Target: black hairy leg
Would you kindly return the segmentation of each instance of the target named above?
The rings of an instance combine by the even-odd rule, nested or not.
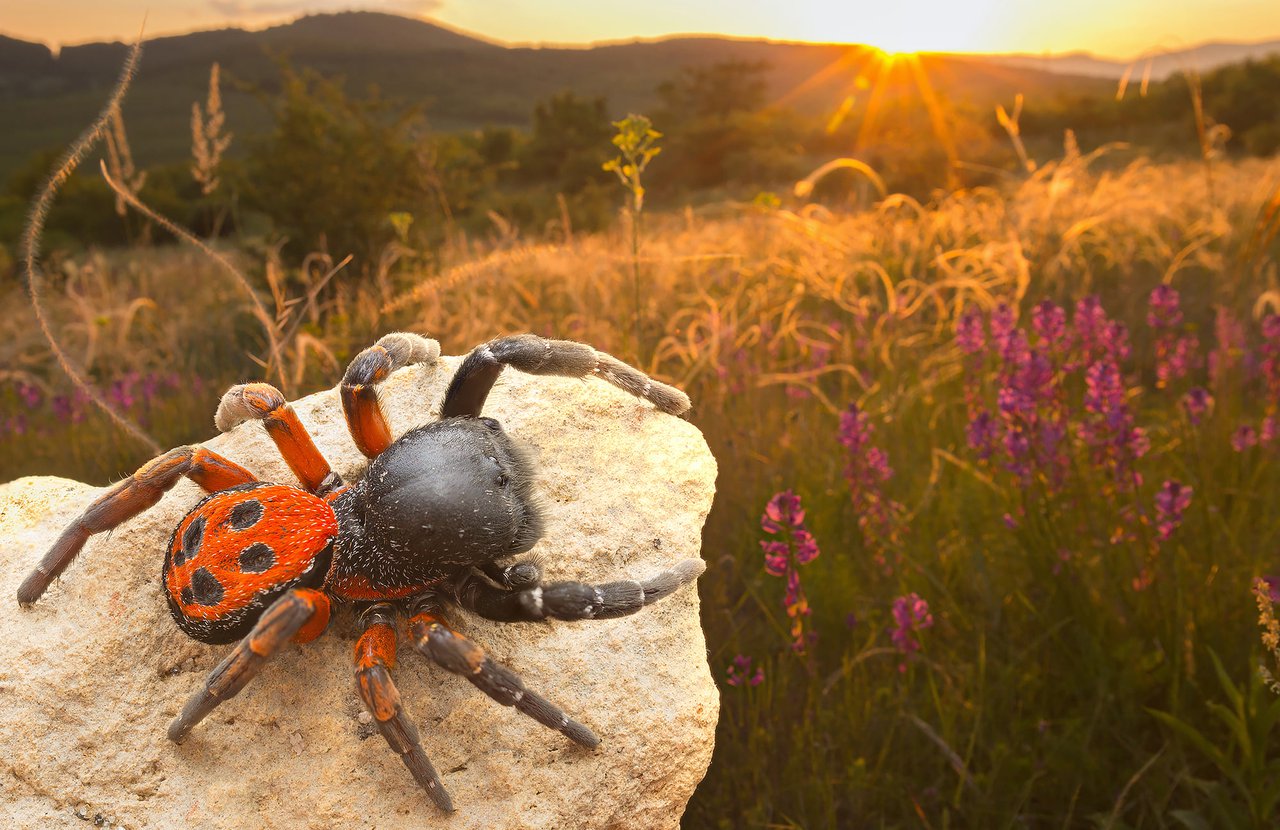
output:
[[[488,578],[503,588],[510,590],[518,590],[535,587],[541,583],[542,577],[541,562],[535,557],[530,557],[507,565],[503,565],[493,561],[481,563],[477,568]]]
[[[610,355],[578,342],[545,339],[529,333],[496,339],[478,347],[468,354],[452,379],[442,406],[441,417],[465,416],[478,417],[493,385],[504,367],[509,366],[529,374],[586,378],[595,375],[638,397],[649,401],[660,410],[678,416],[691,408],[689,398],[680,390],[652,379],[639,370]]]
[[[402,706],[400,696],[389,671],[395,665],[397,649],[396,612],[390,604],[379,603],[366,610],[362,617],[363,631],[355,646],[355,659],[357,688],[361,698],[379,730],[393,751],[397,753],[414,778],[442,811],[452,812],[454,808],[438,774],[423,750],[418,731]]]
[[[440,603],[429,595],[418,600],[409,621],[410,636],[415,649],[445,669],[465,678],[487,695],[504,706],[510,706],[581,745],[590,748],[598,746],[599,740],[590,729],[568,717],[559,707],[527,688],[514,672],[490,659],[479,645],[449,627],[440,614]]]
[[[674,592],[682,586],[692,582],[706,569],[702,559],[688,559],[661,573],[642,581],[625,580],[595,585],[576,582],[561,582],[533,585],[517,590],[496,586],[472,575],[463,578],[457,586],[457,598],[460,605],[488,619],[507,622],[544,620],[550,618],[562,620],[608,619],[630,615]]]
[[[248,634],[209,675],[201,688],[191,695],[179,716],[172,722],[168,730],[169,739],[180,744],[186,739],[192,729],[222,703],[238,694],[261,670],[268,661],[292,642],[306,642],[319,635],[329,620],[330,602],[325,594],[308,588],[296,588],[283,595],[268,607]]]
[[[440,354],[439,344],[435,341],[413,333],[397,332],[385,336],[355,356],[346,369],[340,391],[343,409],[351,435],[358,448],[366,457],[373,458],[385,451],[392,442],[390,431],[377,397],[377,386],[392,372],[406,365],[417,363],[434,363]]]

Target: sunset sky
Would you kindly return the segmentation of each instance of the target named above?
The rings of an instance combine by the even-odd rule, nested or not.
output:
[[[1208,40],[1258,41],[1280,37],[1280,1],[1265,0],[973,0],[643,0],[380,0],[77,0],[0,0],[0,33],[59,45],[104,39],[133,39],[146,16],[148,36],[235,25],[259,28],[305,13],[360,8],[418,15],[497,40],[515,43],[579,43],[685,33],[714,33],[752,37],[868,43],[890,51],[1021,51],[1037,53],[1085,50],[1109,57],[1130,58],[1151,50],[1176,49]]]

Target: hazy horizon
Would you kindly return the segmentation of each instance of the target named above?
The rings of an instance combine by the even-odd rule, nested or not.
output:
[[[1103,8],[1102,0],[1076,2],[1077,12],[1063,25],[1041,6],[1039,12],[997,0],[976,0],[947,4],[923,0],[902,4],[894,12],[832,12],[819,0],[795,0],[784,13],[764,0],[735,3],[733,19],[716,17],[726,4],[705,2],[681,14],[671,14],[674,0],[651,0],[655,13],[638,22],[628,15],[623,32],[609,15],[621,13],[622,4],[560,0],[535,4],[514,0],[487,0],[483,10],[472,0],[386,0],[369,3],[346,0],[195,0],[147,10],[145,0],[114,0],[108,3],[64,0],[39,5],[0,0],[0,34],[31,42],[41,42],[53,49],[93,42],[134,40],[146,19],[146,39],[228,28],[260,30],[288,23],[306,15],[354,11],[378,11],[413,18],[506,46],[582,47],[621,42],[692,36],[706,36],[798,42],[867,44],[887,50],[1049,56],[1087,53],[1098,58],[1124,61],[1213,42],[1253,44],[1280,38],[1280,8],[1270,3],[1236,2],[1203,9],[1190,0],[1160,3],[1163,35],[1145,19],[1131,31],[1118,24],[1133,12],[1151,8],[1151,0],[1112,0],[1098,16],[1106,22],[1091,36],[1065,42],[1071,31],[1080,31],[1089,7]],[[1053,25],[1052,38],[1034,27]],[[133,31],[121,21],[136,20]]]

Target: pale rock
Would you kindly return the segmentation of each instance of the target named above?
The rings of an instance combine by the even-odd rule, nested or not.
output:
[[[695,589],[690,586],[633,616],[605,621],[500,624],[456,611],[456,626],[601,737],[602,745],[589,751],[489,698],[402,645],[394,680],[458,811],[439,813],[362,713],[352,674],[353,619],[340,611],[324,638],[281,654],[237,697],[219,708],[179,747],[164,737],[169,721],[231,646],[210,647],[184,637],[169,617],[159,586],[163,550],[176,523],[203,494],[184,479],[156,507],[88,544],[80,557],[31,610],[17,607],[15,589],[61,530],[102,490],[62,478],[25,478],[0,486],[0,826],[22,828],[112,826],[132,828],[541,828],[674,828],[711,758],[719,700],[708,666]],[[648,576],[700,552],[701,527],[712,503],[716,465],[697,429],[600,381],[534,377],[506,370],[485,407],[534,457],[549,531],[537,548],[549,580],[605,581]],[[395,434],[434,417],[458,358],[442,358],[435,365],[404,368],[386,380],[381,397]],[[352,479],[366,467],[346,430],[336,389],[296,401],[295,408],[335,470]],[[296,483],[259,424],[250,422],[205,444],[270,481]]]

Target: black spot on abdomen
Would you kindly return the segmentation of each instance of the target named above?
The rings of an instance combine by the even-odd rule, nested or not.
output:
[[[264,513],[264,506],[258,499],[250,499],[235,505],[230,512],[228,523],[233,530],[242,530],[252,527],[261,519]]]
[[[275,555],[273,549],[265,543],[257,542],[242,550],[239,555],[239,562],[242,573],[263,573],[270,569],[275,563]]]
[[[204,516],[198,516],[188,526],[182,536],[180,549],[173,554],[173,564],[178,567],[197,554],[203,539],[206,521]]]
[[[191,601],[198,605],[209,606],[219,605],[225,594],[223,586],[216,577],[206,568],[202,568],[196,570],[192,576],[189,588],[184,588],[182,594],[183,600],[187,602],[187,591],[191,591]]]

